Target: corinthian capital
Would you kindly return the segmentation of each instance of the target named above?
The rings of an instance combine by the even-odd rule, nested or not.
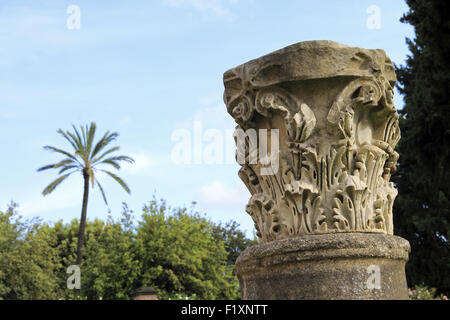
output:
[[[311,41],[298,43],[233,68],[224,74],[225,93],[224,98],[228,111],[237,123],[237,129],[244,132],[277,129],[278,144],[276,149],[264,146],[277,161],[278,167],[269,174],[263,174],[264,160],[248,161],[261,147],[261,135],[255,135],[257,142],[252,144],[257,148],[238,148],[238,152],[245,153],[239,175],[252,194],[246,209],[254,221],[258,237],[264,242],[310,234],[345,232],[364,232],[393,234],[392,208],[397,192],[390,180],[391,174],[395,172],[398,155],[394,149],[400,137],[397,113],[393,103],[393,89],[396,79],[392,63],[383,50],[370,50],[342,45],[331,41]]]

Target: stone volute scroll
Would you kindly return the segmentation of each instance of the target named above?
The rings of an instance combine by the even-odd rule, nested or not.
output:
[[[393,235],[393,203],[398,193],[390,179],[395,172],[398,154],[394,149],[400,138],[398,115],[393,100],[396,77],[392,63],[383,50],[370,50],[342,45],[331,41],[308,41],[292,45],[231,69],[224,74],[224,99],[228,112],[236,120],[237,159],[241,166],[238,174],[252,195],[245,209],[253,220],[259,241],[258,245],[247,249],[238,259],[236,266],[244,299],[339,299],[406,298],[407,294],[404,266],[408,258],[409,242]],[[380,279],[370,280],[370,265],[380,272]],[[276,164],[269,173],[265,172],[268,163],[275,160]],[[380,289],[374,289],[370,281],[380,280]],[[337,274],[332,274],[326,264],[332,262]],[[269,157],[261,156],[261,149],[271,153]]]

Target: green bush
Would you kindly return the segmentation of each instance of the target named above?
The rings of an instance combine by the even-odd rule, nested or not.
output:
[[[447,296],[443,295],[444,294],[436,295],[437,288],[430,288],[424,285],[415,285],[413,289],[409,289],[409,295],[410,299],[415,300],[448,300]]]
[[[72,299],[76,300],[93,299],[130,299],[133,290],[143,286],[153,286],[157,291],[160,299],[239,299],[239,286],[234,271],[234,259],[248,245],[252,244],[237,227],[237,223],[215,224],[192,209],[168,207],[163,200],[158,201],[154,199],[144,206],[140,221],[135,221],[132,211],[124,204],[121,218],[117,221],[113,219],[88,221],[86,227],[84,257],[80,267],[81,275],[81,289],[67,289],[67,268],[75,263],[79,222],[75,219],[69,223],[57,222],[52,225],[35,220],[23,220],[16,211],[16,205],[11,204],[5,213],[0,211],[0,299]]]

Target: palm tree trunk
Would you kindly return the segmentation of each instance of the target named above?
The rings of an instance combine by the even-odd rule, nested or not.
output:
[[[84,190],[82,208],[81,216],[80,221],[80,225],[78,238],[77,251],[77,257],[76,264],[79,265],[81,264],[83,254],[84,240],[86,224],[87,209],[89,192],[89,177],[88,173],[83,170],[84,186]]]

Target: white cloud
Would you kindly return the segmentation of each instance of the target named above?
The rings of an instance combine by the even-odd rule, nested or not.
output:
[[[122,116],[119,120],[119,124],[122,126],[127,126],[131,123],[131,119],[132,120],[130,116],[126,115],[124,116]]]
[[[233,131],[236,125],[232,117],[228,114],[227,109],[225,105],[221,99],[216,95],[205,95],[199,99],[199,104],[201,108],[197,109],[197,112],[191,116],[184,119],[180,121],[175,121],[174,126],[176,128],[182,128],[191,129],[193,125],[194,121],[201,121],[205,129],[212,128],[214,129],[225,130],[229,129]]]
[[[233,16],[230,10],[225,6],[224,1],[218,0],[162,0],[167,4],[172,7],[178,8],[183,7],[190,7],[200,12],[204,12],[213,13],[216,17],[221,18],[227,20],[232,20]],[[234,3],[236,1],[231,1]]]
[[[122,39],[130,39],[130,37],[140,37],[144,35],[148,36],[149,28],[143,27],[138,20],[131,24],[113,23],[118,18],[134,13],[134,7],[125,12],[126,8],[117,9],[113,8],[91,8],[88,12],[90,17],[96,17],[96,21],[102,21],[102,23],[84,23],[85,13],[83,5],[81,9],[81,29],[70,30],[67,26],[67,19],[71,16],[66,11],[67,6],[56,5],[52,4],[43,8],[31,6],[15,6],[11,5],[4,8],[0,7],[0,41],[9,45],[0,47],[0,66],[10,67],[16,64],[22,66],[25,60],[29,63],[40,63],[43,55],[57,55],[61,53],[65,54],[71,50],[79,50],[83,47],[91,49],[104,44],[118,43]]]
[[[134,159],[135,163],[123,163],[122,167],[120,172],[130,175],[141,174],[151,175],[156,173],[156,171],[161,169],[156,169],[154,168],[166,164],[170,160],[167,156],[154,155],[144,152],[139,152],[137,153],[127,153],[130,157]]]
[[[224,103],[219,101],[218,95],[205,95],[199,99],[199,103],[202,107],[196,111],[193,115],[174,122],[172,135],[179,136],[175,133],[180,129],[184,131],[187,130],[190,134],[187,139],[191,143],[190,147],[185,146],[191,150],[192,161],[197,163],[195,159],[201,159],[201,163],[228,164],[235,164],[235,143],[233,135],[236,125],[232,117],[228,114],[227,109]],[[215,150],[210,161],[206,160],[204,151],[209,156],[211,150]],[[173,142],[172,148],[176,147],[180,142]]]
[[[28,193],[29,195],[22,198],[25,200],[18,199],[19,207],[18,209],[21,215],[28,217],[35,216],[42,214],[47,215],[51,214],[59,210],[60,216],[53,216],[54,220],[61,219],[65,209],[71,208],[79,206],[81,210],[81,203],[83,187],[81,175],[77,180],[71,176],[54,190],[51,194],[44,196],[40,193],[44,188],[51,180],[45,182],[42,186],[41,190],[35,189]]]
[[[198,203],[208,208],[225,209],[233,209],[243,211],[250,197],[250,194],[243,184],[244,183],[239,183],[232,187],[228,186],[220,180],[215,180],[210,183],[201,187],[198,193]]]
[[[23,112],[15,110],[11,110],[3,111],[4,110],[0,111],[0,118],[8,120],[13,119],[15,119],[23,116],[24,114]]]
[[[196,193],[195,197],[198,207],[216,221],[226,222],[231,220],[239,223],[241,229],[246,233],[247,237],[252,238],[254,230],[254,223],[252,219],[245,211],[246,206],[251,196],[249,192],[241,181],[228,184],[222,180],[216,179],[199,188]],[[237,179],[231,179],[235,181]]]

